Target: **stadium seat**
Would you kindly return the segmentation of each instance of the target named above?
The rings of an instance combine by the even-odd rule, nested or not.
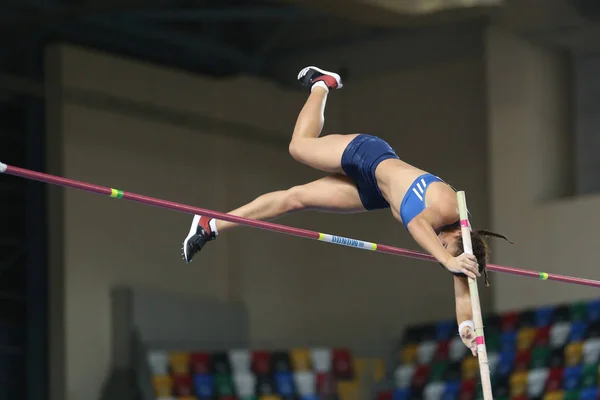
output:
[[[397,388],[390,394],[392,395],[388,398],[384,398],[378,397],[378,399],[376,400],[409,400],[411,396],[411,392],[409,388]]]
[[[535,312],[532,310],[524,310],[519,313],[517,317],[516,325],[516,329],[521,330],[525,329],[526,328],[531,328],[535,327]]]
[[[450,340],[439,341],[433,360],[434,361],[443,361],[448,360],[449,356],[450,348]]]
[[[571,322],[558,322],[553,325],[550,332],[550,345],[555,348],[559,347],[563,347],[566,343],[570,332],[571,326]]]
[[[573,366],[581,363],[583,356],[583,342],[574,342],[568,344],[565,348],[565,366]]]
[[[585,340],[583,347],[583,351],[584,363],[588,364],[592,364],[600,362],[600,338],[594,338]]]
[[[462,365],[462,375],[463,379],[469,380],[474,378],[478,376],[479,372],[479,365],[477,357],[470,356],[472,357],[467,357],[463,360]]]
[[[214,379],[212,375],[205,373],[203,374],[194,374],[192,377],[193,390],[196,395],[200,398],[204,399],[208,399],[214,397],[216,393],[214,383]],[[254,390],[253,386],[250,394],[254,394]]]
[[[253,395],[245,396],[241,396],[240,395],[239,400],[258,400],[258,398],[257,396],[253,394]],[[312,398],[311,400],[313,400]]]
[[[433,363],[431,367],[429,379],[430,382],[437,382],[444,381],[444,380],[449,363],[446,361],[440,361]]]
[[[234,349],[229,351],[229,358],[230,364],[234,373],[248,372],[251,371],[251,355],[249,349]]]
[[[517,321],[519,316],[518,312],[510,311],[512,312],[508,312],[501,314],[501,328],[502,332],[511,332],[516,330]]]
[[[451,381],[446,383],[442,397],[443,400],[457,400],[460,390],[461,386],[461,382],[458,380],[456,381]]]
[[[579,400],[580,393],[579,390],[575,389],[573,390],[569,390],[564,392],[564,400]]]
[[[418,355],[417,362],[420,364],[429,364],[432,360],[437,348],[437,342],[432,340],[428,341],[422,342],[418,345],[418,351],[417,349]]]
[[[582,366],[580,365],[574,366],[566,367],[563,374],[563,389],[568,391],[573,390],[578,388],[580,383],[582,371]]]
[[[496,373],[497,368],[500,358],[500,353],[496,352],[491,352],[489,353],[488,354],[488,363],[490,371],[490,374],[493,375]]]
[[[169,354],[169,365],[172,374],[188,374],[190,371],[190,357],[189,353],[185,352],[173,352]]]
[[[293,369],[295,372],[308,371],[312,370],[312,366],[310,360],[310,353],[308,349],[295,348],[291,350],[290,355],[291,353],[291,360]]]
[[[222,397],[235,395],[234,383],[231,374],[218,374],[214,376],[215,386],[216,391],[218,395]]]
[[[207,374],[211,372],[211,365],[210,354],[206,353],[190,353],[190,362],[191,372],[195,374]]]
[[[598,377],[599,371],[598,364],[583,364],[582,376],[580,386],[584,388],[592,387],[596,387],[598,384]]]
[[[570,321],[569,317],[570,311],[569,312],[569,307],[570,306],[562,304],[564,305],[559,305],[555,307],[553,315],[553,324]]]
[[[527,350],[525,350],[517,353],[514,363],[514,367],[513,367],[515,371],[525,371],[529,369],[531,362],[532,354],[531,356],[531,351]]]
[[[292,365],[289,353],[285,351],[277,351],[272,353],[271,358],[271,370],[274,372],[292,372]]]
[[[451,340],[450,347],[450,361],[452,362],[461,361],[469,350],[466,347],[463,343],[460,337],[457,336]]]
[[[295,389],[294,380],[292,373],[288,372],[276,372],[274,376],[276,393],[284,397],[293,396],[296,391]]]
[[[553,319],[554,307],[551,306],[547,307],[540,307],[535,310],[535,316],[534,318],[535,322],[535,326],[539,328],[548,327],[552,325]]]
[[[260,396],[273,395],[276,393],[274,382],[271,375],[257,375],[255,383],[255,391],[256,395]]]
[[[171,376],[167,375],[156,375],[152,378],[154,390],[157,397],[170,397],[173,393],[173,381]]]
[[[586,333],[587,329],[587,325],[586,322],[582,321],[577,321],[572,324],[568,340],[570,342],[579,342],[584,340],[585,338]]]
[[[421,327],[419,342],[434,341],[435,343],[436,339],[436,325],[434,324],[429,324]]]
[[[423,392],[423,396],[424,400],[440,400],[444,392],[445,388],[445,384],[442,382],[429,382],[425,387]]]
[[[418,346],[415,344],[410,344],[403,347],[401,353],[401,363],[404,364],[416,364],[417,360],[417,352]]]
[[[533,369],[536,368],[540,368],[548,366],[549,361],[550,357],[550,352],[551,352],[549,347],[543,347],[542,346],[533,348],[530,367]]]
[[[564,369],[559,367],[553,368],[549,370],[548,378],[547,379],[545,388],[546,392],[560,391],[563,386],[563,382],[562,384],[563,379]]]
[[[599,388],[597,387],[591,387],[587,388],[584,388],[580,391],[579,396],[579,400],[598,400],[600,394],[599,392]]]
[[[413,377],[415,370],[415,366],[411,364],[402,364],[404,365],[399,365],[396,369],[394,373],[395,383],[397,388],[403,388],[410,387]]]
[[[537,368],[529,371],[527,381],[527,396],[530,398],[538,398],[542,396],[544,392],[548,378],[549,374],[549,370],[546,368]]]
[[[351,354],[349,350],[345,349],[334,349],[332,352],[332,370],[337,380],[352,380],[354,377],[354,373],[353,362]]]
[[[555,348],[551,350],[550,354],[550,358],[548,364],[550,368],[560,367],[564,366],[564,348],[560,347],[559,348]]]
[[[588,328],[586,334],[586,339],[591,338],[596,338],[600,337],[600,320],[596,320],[594,321],[589,323]]]
[[[526,393],[528,388],[528,373],[526,370],[521,372],[517,372],[513,373],[510,377],[510,397],[520,396]]]
[[[167,352],[158,350],[154,350],[149,353],[148,357],[148,361],[152,375],[169,375],[169,365],[168,356]]]
[[[593,322],[599,320],[600,320],[600,300],[596,300],[588,303],[587,306],[586,315],[587,313],[586,318],[588,322]]]
[[[495,381],[492,383],[493,393],[495,398],[506,397],[510,397],[510,379],[508,375],[504,377],[496,377]],[[478,392],[481,393],[481,384],[478,387]]]
[[[256,380],[255,376],[252,372],[248,371],[249,372],[235,372],[233,376],[233,380],[235,387],[236,391],[239,396],[245,397],[253,395],[255,392]]]
[[[313,393],[313,394],[300,395],[300,400],[320,400],[317,394]],[[391,397],[389,398],[384,396],[380,397],[378,395],[378,400],[381,398],[383,400],[387,400],[391,399]]]
[[[584,321],[586,320],[586,312],[587,304],[584,302],[576,302],[569,305],[569,319],[571,322]]]
[[[336,393],[337,386],[335,378],[333,374],[329,372],[321,372],[317,373],[316,380],[316,391],[320,398],[326,398],[335,397]]]
[[[211,372],[216,375],[219,374],[231,374],[232,372],[231,366],[229,361],[229,357],[228,353],[224,352],[219,352],[211,354]]]
[[[260,395],[258,399],[259,400],[281,400],[281,397],[276,395]]]
[[[330,348],[314,348],[310,350],[311,358],[312,365],[315,372],[327,372],[331,371],[331,361],[332,356]]]
[[[165,396],[161,397],[157,397],[156,400],[179,400],[175,397],[171,396]]]
[[[500,377],[507,376],[512,372],[515,359],[515,354],[512,352],[504,352],[499,354],[500,355],[496,369],[495,374]]]
[[[501,334],[497,332],[493,332],[491,333],[485,332],[485,336],[486,348],[488,352],[499,352],[501,348]]]
[[[486,334],[495,333],[500,333],[502,329],[501,326],[501,317],[497,314],[491,314],[483,317],[483,324],[485,328],[485,332]]]
[[[526,350],[530,348],[533,344],[537,331],[535,328],[527,327],[529,328],[523,328],[518,331],[517,336],[517,341],[516,345],[518,350]]]
[[[516,346],[517,332],[515,331],[507,331],[502,333],[501,338],[500,351],[503,352],[513,352],[516,350]]]
[[[545,326],[547,327],[542,327],[537,329],[536,331],[536,335],[534,339],[533,346],[549,346],[550,342],[550,334],[551,326]]]
[[[187,374],[185,375],[176,375],[172,376],[173,380],[173,393],[177,396],[181,397],[186,396],[190,396],[193,394],[192,381],[192,377]]]
[[[373,378],[375,382],[380,382],[385,379],[387,370],[386,366],[386,362],[382,359],[375,359],[374,362],[373,374]],[[356,371],[356,366],[355,369]]]
[[[270,352],[264,351],[252,351],[252,362],[251,367],[252,371],[257,375],[268,375],[272,373],[270,368],[271,364],[270,360],[271,356]]]
[[[460,387],[459,394],[459,400],[471,400],[474,396],[476,388],[477,383],[477,379],[471,379],[467,380],[463,380]]]
[[[337,393],[340,400],[361,400],[360,386],[357,382],[349,381],[343,381],[337,383]]]
[[[543,400],[564,400],[564,392],[560,390],[556,391],[554,391],[546,392],[544,395]]]
[[[422,389],[427,382],[429,377],[430,367],[429,365],[419,365],[415,370],[412,379],[411,383],[411,387],[419,389]]]
[[[300,395],[312,395],[316,393],[316,377],[314,373],[309,371],[302,371],[294,373],[294,380],[295,386],[297,390]]]
[[[407,328],[404,335],[402,339],[401,345],[404,346],[409,345],[413,345],[418,343],[421,341],[421,337],[422,327],[412,326]]]
[[[463,380],[462,379],[461,363],[459,362],[451,362],[453,363],[449,363],[445,373],[444,380],[447,382],[451,382]]]
[[[191,396],[180,396],[175,399],[179,400],[198,400],[196,396],[189,395]],[[222,400],[226,400],[224,399],[219,399]]]
[[[436,332],[435,339],[437,342],[448,341],[453,337],[458,328],[456,322],[452,320],[448,321],[441,321],[436,324]]]

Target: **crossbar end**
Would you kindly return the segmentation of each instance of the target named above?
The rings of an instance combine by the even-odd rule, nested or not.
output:
[[[7,165],[2,163],[1,161],[0,164],[0,173],[4,173],[7,169]]]

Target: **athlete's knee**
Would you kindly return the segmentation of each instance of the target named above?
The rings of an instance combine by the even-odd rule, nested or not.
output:
[[[292,157],[297,161],[301,162],[305,159],[306,147],[305,143],[303,143],[303,140],[295,139],[294,139],[290,142],[289,147],[289,152]]]
[[[304,190],[302,186],[295,186],[285,191],[284,202],[284,207],[287,212],[299,211],[307,207],[305,201]]]

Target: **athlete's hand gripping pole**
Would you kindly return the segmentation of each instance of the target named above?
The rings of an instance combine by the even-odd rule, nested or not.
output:
[[[473,318],[473,322],[475,326],[476,339],[477,343],[477,349],[480,372],[484,400],[493,400],[488,359],[484,336],[482,315],[478,290],[477,280],[468,278],[471,302]],[[471,227],[468,219],[468,215],[465,192],[460,190],[457,194],[459,208],[460,222],[464,248],[464,253],[473,254],[471,236]]]

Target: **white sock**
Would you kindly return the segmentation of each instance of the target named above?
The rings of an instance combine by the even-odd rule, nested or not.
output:
[[[314,90],[315,87],[319,87],[324,88],[329,94],[329,88],[324,81],[319,81],[314,84],[313,84],[311,88],[311,93],[313,89]]]
[[[211,219],[209,223],[209,228],[210,226],[211,231],[215,233],[215,235],[218,235],[218,229],[217,231],[216,221],[215,219]]]

